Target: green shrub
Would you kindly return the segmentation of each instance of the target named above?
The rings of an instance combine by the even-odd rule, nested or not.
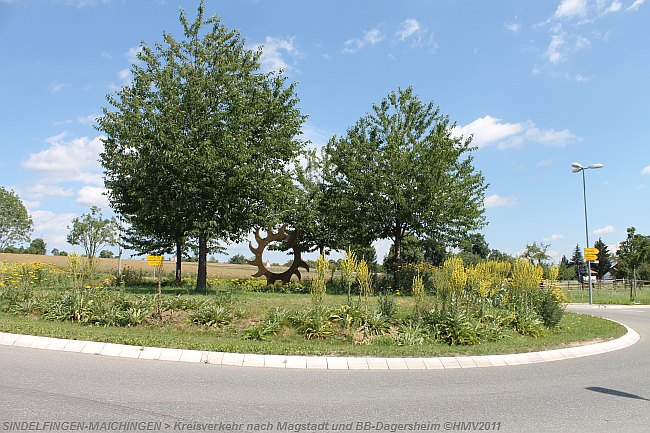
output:
[[[293,322],[297,327],[298,331],[308,339],[325,339],[333,335],[334,333],[330,319],[330,312],[326,309],[310,309],[310,310],[299,312],[293,316]]]
[[[226,306],[215,304],[207,304],[200,307],[190,315],[190,320],[192,323],[214,327],[218,327],[230,323],[233,318],[233,314]]]
[[[536,312],[532,310],[523,309],[516,312],[512,325],[513,329],[524,336],[537,337],[543,335],[543,324]]]
[[[559,301],[557,295],[554,290],[543,288],[536,293],[534,305],[535,310],[546,327],[556,327],[560,322],[563,316],[565,308]]]
[[[399,327],[398,332],[394,339],[396,344],[399,346],[411,346],[422,345],[428,339],[428,334],[425,327],[424,327],[418,323],[410,322],[406,324]]]
[[[258,324],[250,327],[244,330],[243,335],[243,339],[262,341],[266,340],[269,336],[273,335],[277,335],[281,327],[279,323],[273,320],[266,320]]]
[[[387,320],[392,320],[396,317],[397,311],[397,306],[394,297],[385,291],[379,294],[378,301],[378,312]]]
[[[434,327],[435,335],[437,339],[450,345],[471,345],[479,343],[479,331],[476,322],[467,314],[460,310],[451,310],[443,313],[437,318],[437,322]]]

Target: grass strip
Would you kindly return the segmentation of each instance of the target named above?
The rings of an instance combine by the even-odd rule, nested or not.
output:
[[[227,330],[193,326],[181,330],[170,326],[107,327],[84,326],[66,322],[55,322],[16,316],[0,311],[0,331],[12,333],[81,340],[97,341],[132,345],[244,353],[296,355],[404,357],[460,356],[515,353],[537,351],[573,346],[586,342],[605,341],[623,336],[626,331],[622,325],[601,318],[566,312],[558,328],[547,330],[543,336],[534,338],[513,334],[502,340],[494,342],[485,342],[472,346],[450,346],[440,343],[427,343],[416,346],[397,346],[379,342],[368,345],[353,345],[348,342],[334,339],[309,341],[294,333],[274,337],[266,341],[249,341],[235,335],[228,335]]]

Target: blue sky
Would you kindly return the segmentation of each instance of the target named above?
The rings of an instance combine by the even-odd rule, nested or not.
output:
[[[218,14],[226,26],[240,30],[250,48],[263,45],[262,67],[266,70],[282,68],[296,86],[302,111],[309,116],[303,134],[318,147],[334,134],[342,134],[390,91],[411,85],[420,99],[433,102],[457,124],[457,134],[474,134],[475,164],[490,185],[486,195],[487,227],[483,230],[490,247],[515,254],[534,241],[547,243],[555,261],[585,242],[581,175],[570,173],[571,162],[606,164],[603,169],[586,171],[591,242],[601,237],[612,247],[625,238],[626,228],[634,225],[639,233],[650,234],[650,138],[650,51],[650,2],[641,0],[468,1],[207,1],[207,15]],[[0,185],[14,190],[24,201],[34,220],[34,237],[43,237],[49,248],[72,249],[64,240],[70,220],[97,204],[110,213],[103,191],[102,174],[97,158],[101,148],[100,133],[93,128],[94,119],[106,104],[106,96],[130,81],[129,70],[141,41],[151,45],[162,40],[163,31],[179,35],[178,7],[182,6],[192,18],[198,1],[54,0],[0,0],[0,51],[4,55],[0,72]],[[384,256],[390,242],[377,242],[379,258]],[[246,245],[233,245],[229,251],[249,255]]]

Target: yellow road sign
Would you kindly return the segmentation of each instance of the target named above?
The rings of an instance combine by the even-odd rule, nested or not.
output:
[[[587,261],[593,261],[598,260],[598,256],[595,254],[585,254],[584,259]]]
[[[599,252],[600,251],[596,248],[584,248],[584,254],[587,255],[597,255]]]
[[[159,266],[162,264],[163,256],[148,255],[146,258],[147,261],[149,266]]]

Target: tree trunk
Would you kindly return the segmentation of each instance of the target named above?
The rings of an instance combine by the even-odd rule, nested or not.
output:
[[[182,241],[177,239],[176,244],[176,265],[175,284],[179,287],[182,283]]]
[[[198,291],[205,291],[207,286],[207,237],[204,233],[199,236],[199,247],[198,270],[196,289]]]

